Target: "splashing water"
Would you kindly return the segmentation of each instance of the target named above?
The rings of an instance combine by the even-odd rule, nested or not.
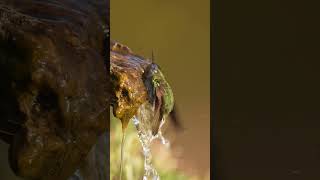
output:
[[[144,168],[145,172],[143,178],[143,180],[160,180],[160,178],[155,168],[153,167],[152,162],[152,158],[151,149],[150,149],[152,141],[156,139],[160,139],[161,143],[165,145],[168,149],[170,145],[169,141],[164,138],[161,131],[161,127],[162,127],[165,121],[164,118],[161,122],[160,127],[158,132],[154,137],[152,134],[152,126],[153,116],[154,112],[152,107],[149,103],[145,103],[139,108],[137,114],[133,117],[133,122],[138,132],[138,136],[143,149],[144,159],[145,157],[144,164]]]

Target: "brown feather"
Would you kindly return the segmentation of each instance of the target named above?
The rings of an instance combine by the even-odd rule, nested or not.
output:
[[[162,102],[163,104],[163,93],[161,89],[162,88],[157,87],[155,91],[156,91],[155,96],[156,94],[155,103],[155,110],[154,108],[155,113],[152,125],[152,134],[155,135],[158,133],[160,124],[163,117]]]

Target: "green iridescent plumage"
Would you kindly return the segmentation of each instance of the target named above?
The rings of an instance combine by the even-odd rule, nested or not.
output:
[[[153,105],[155,114],[154,113],[154,117],[152,125],[152,131],[153,135],[157,135],[161,121],[173,110],[174,104],[174,99],[172,90],[169,84],[166,80],[160,69],[155,63],[151,63],[146,69],[144,75],[143,73],[144,83],[146,88],[148,92],[149,102]]]

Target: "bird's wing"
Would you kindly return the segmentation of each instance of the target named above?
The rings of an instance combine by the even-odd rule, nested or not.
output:
[[[163,117],[163,93],[164,93],[162,88],[158,87],[155,88],[155,93],[154,110],[154,116],[152,124],[152,134],[155,135],[158,133],[160,124]]]

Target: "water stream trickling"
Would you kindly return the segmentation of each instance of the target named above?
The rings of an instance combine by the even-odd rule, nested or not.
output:
[[[122,180],[122,176],[123,166],[123,161],[124,153],[123,155],[124,151],[125,137],[125,130],[123,130],[121,145],[121,153],[120,168],[120,175],[119,180]]]
[[[145,172],[144,173],[143,180],[160,180],[160,178],[155,168],[153,167],[152,162],[151,145],[152,141],[156,139],[160,139],[161,143],[168,147],[170,146],[169,141],[164,138],[161,131],[161,127],[162,127],[165,121],[163,119],[160,125],[159,131],[156,135],[152,135],[152,125],[153,117],[154,113],[153,108],[149,103],[144,103],[146,104],[141,105],[137,112],[136,116],[133,117],[133,122],[138,132],[138,136],[141,144],[142,146],[144,158],[144,168]]]

